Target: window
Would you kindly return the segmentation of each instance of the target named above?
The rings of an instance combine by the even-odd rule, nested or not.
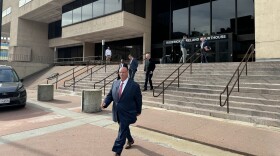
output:
[[[122,2],[121,0],[106,0],[105,3],[105,14],[107,14],[117,11],[121,10]]]
[[[172,16],[173,21],[172,25],[173,31],[172,38],[175,39],[182,38],[183,35],[189,34],[189,11],[188,2],[186,1],[183,2],[179,0],[174,0],[176,1],[172,1],[172,12],[173,18]]]
[[[82,14],[81,13],[82,10],[80,6],[79,8],[74,9],[73,12],[73,23],[76,23],[81,21]]]
[[[235,19],[235,0],[218,0],[216,1],[212,1],[212,32],[213,34],[226,33],[234,32],[235,30],[234,31],[235,26],[231,24],[232,19]]]
[[[105,1],[103,0],[98,0],[94,2],[93,5],[93,17],[97,17],[103,15],[104,13],[104,5]]]
[[[62,16],[62,26],[68,25],[73,23],[72,15],[72,11],[68,11],[70,12],[63,13]]]
[[[191,27],[190,32],[191,30],[191,36],[195,37],[196,36],[201,36],[204,34],[210,34],[210,0],[199,0],[195,1],[191,1]]]
[[[89,4],[88,4],[84,6],[82,6],[82,20],[86,20],[92,18],[93,17],[92,12],[93,14],[93,6],[92,5],[94,4],[91,3]]]
[[[19,7],[21,7],[28,3],[32,1],[33,0],[19,0]]]
[[[10,14],[11,12],[11,7],[10,7],[6,9],[2,12],[2,17],[4,17]]]

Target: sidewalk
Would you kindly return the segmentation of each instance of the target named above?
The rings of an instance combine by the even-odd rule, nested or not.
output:
[[[170,155],[174,156],[203,155],[213,155],[217,156],[232,155],[278,155],[280,151],[278,147],[280,144],[280,128],[258,126],[246,123],[195,115],[179,112],[149,107],[144,106],[142,113],[135,124],[131,126],[132,134],[136,139],[134,148],[123,151],[123,155],[136,156],[144,155],[155,156]],[[111,149],[117,134],[118,125],[111,121],[111,107],[99,113],[91,114],[82,113],[80,106],[80,97],[60,94],[55,94],[55,100],[48,102],[39,102],[36,98],[36,91],[28,90],[28,107],[35,109],[40,109],[49,112],[50,115],[62,116],[66,118],[58,118],[57,121],[52,121],[53,125],[49,124],[44,124],[48,127],[43,126],[39,127],[23,128],[22,131],[13,131],[17,133],[6,134],[0,138],[0,151],[1,155],[46,155],[50,156],[55,155],[87,155],[102,156],[113,155]]]

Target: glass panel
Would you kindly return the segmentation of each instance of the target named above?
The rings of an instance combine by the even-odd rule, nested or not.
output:
[[[20,0],[19,3],[19,7],[23,6],[25,4],[25,0]]]
[[[145,18],[146,12],[146,0],[135,0],[135,13],[134,14],[141,17]]]
[[[81,21],[81,6],[80,8],[74,9],[73,12],[73,23],[76,23]]]
[[[254,0],[238,0],[237,5],[237,11],[238,9],[237,16],[238,16],[237,21],[237,28],[238,34],[250,34],[254,33]]]
[[[133,13],[134,11],[134,0],[124,0],[124,10],[130,13]]]
[[[93,17],[97,17],[103,15],[104,13],[104,0],[99,0],[93,3]]]
[[[173,33],[172,38],[175,39],[182,38],[183,35],[188,34],[188,28],[189,12],[189,8],[182,8],[184,9],[174,10],[173,11]]]
[[[195,1],[191,1],[191,36],[200,36],[204,34],[210,34],[210,4],[209,0],[197,0]]]
[[[72,11],[68,11],[70,12],[63,13],[62,16],[62,26],[68,25],[73,23],[72,20]]]
[[[11,8],[10,6],[7,10],[7,14],[8,16],[11,12]]]
[[[212,32],[213,34],[226,33],[234,32],[234,28],[235,28],[233,20],[234,22],[235,18],[235,0],[219,0],[215,1],[212,1]]]
[[[106,0],[105,5],[105,14],[106,14],[117,11],[121,10],[122,2],[121,0]]]
[[[82,20],[86,20],[92,18],[92,3],[90,4],[88,4],[82,7]]]

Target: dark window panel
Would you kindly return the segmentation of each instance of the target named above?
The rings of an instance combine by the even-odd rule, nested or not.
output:
[[[191,6],[191,28],[190,30],[191,36],[195,37],[196,36],[201,36],[204,34],[210,34],[210,0],[198,0],[194,1],[192,0],[190,4]]]
[[[215,34],[226,33],[230,33],[235,31],[235,26],[231,24],[231,20],[234,19],[235,19],[235,0],[215,0],[217,1],[212,1],[212,33]]]

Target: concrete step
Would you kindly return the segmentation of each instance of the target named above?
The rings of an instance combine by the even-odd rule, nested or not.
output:
[[[279,119],[273,119],[265,117],[256,117],[254,116],[241,114],[227,113],[226,112],[226,108],[221,108],[225,110],[225,111],[217,111],[213,110],[205,109],[190,107],[183,106],[177,105],[167,104],[163,104],[156,102],[143,100],[144,104],[149,106],[163,108],[171,110],[173,110],[185,112],[197,114],[209,116],[220,118],[228,119],[233,120],[241,121],[258,124],[270,126],[280,127],[280,123]]]

